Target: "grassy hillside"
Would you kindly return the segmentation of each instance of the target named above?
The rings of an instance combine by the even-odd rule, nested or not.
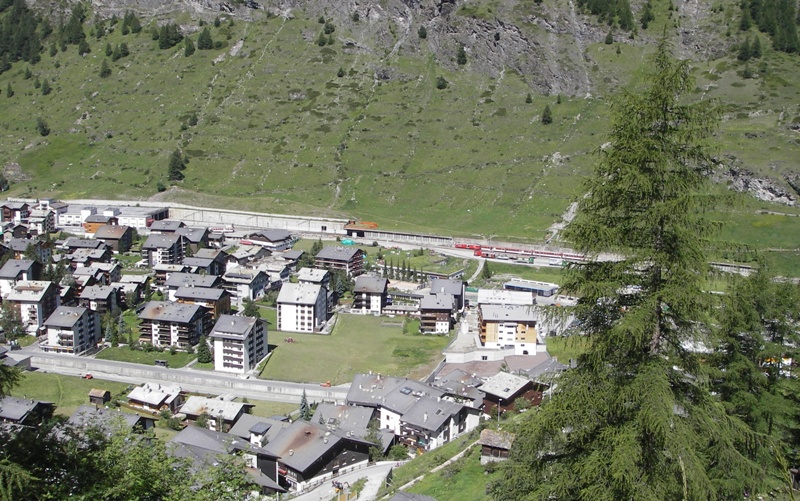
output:
[[[498,14],[517,24],[521,33],[554,50],[580,43],[593,91],[579,95],[544,95],[530,86],[534,77],[507,68],[495,74],[483,70],[478,47],[471,47],[466,66],[443,59],[442,38],[418,39],[416,23],[405,30],[392,19],[354,22],[335,18],[334,45],[318,46],[321,27],[315,13],[295,11],[292,19],[273,18],[258,12],[256,21],[211,27],[212,37],[224,47],[184,56],[183,45],[160,51],[147,26],[140,34],[123,36],[117,30],[97,40],[85,26],[92,52],[81,58],[73,45],[51,57],[46,48],[30,79],[23,78],[28,63],[17,63],[0,78],[0,161],[14,182],[11,194],[29,196],[147,198],[156,195],[158,184],[170,185],[166,178],[169,153],[179,148],[190,158],[185,179],[158,196],[165,200],[276,212],[335,215],[378,221],[381,227],[542,242],[571,201],[582,194],[580,180],[595,161],[591,153],[605,141],[609,97],[636,82],[650,40],[667,26],[683,55],[688,55],[680,24],[698,20],[667,17],[667,2],[657,2],[657,21],[632,39],[617,33],[615,43],[547,30],[530,19],[540,8],[553,15],[558,4],[547,0],[541,8],[530,2],[472,2],[449,16],[451,26],[482,23]],[[718,97],[727,110],[719,137],[720,158],[748,170],[781,179],[784,172],[796,170],[797,133],[786,126],[800,119],[797,100],[800,71],[796,55],[774,53],[763,34],[764,58],[747,66],[755,76],[742,79],[744,66],[731,54],[696,63],[697,97]],[[740,204],[720,214],[731,222],[727,235],[762,248],[794,249],[800,218],[756,215],[758,208],[798,214],[798,210],[743,198]],[[735,1],[704,19],[704,28],[735,22]],[[113,63],[104,56],[104,46],[126,42],[132,54]],[[376,42],[376,22],[397,42],[393,51]],[[783,252],[777,260],[784,271],[795,268],[796,254]],[[49,79],[54,89],[47,97],[34,87],[34,79]],[[187,31],[199,29],[197,21],[184,13],[177,20]],[[42,138],[36,130],[36,118],[45,118],[53,132]],[[552,108],[554,121],[550,126],[539,123],[545,104]],[[111,64],[112,76],[99,78],[103,58]],[[447,89],[435,88],[439,75],[449,82]],[[198,125],[188,125],[190,114],[197,113]],[[5,95],[8,83],[15,89],[13,98]],[[735,28],[729,40],[740,37]]]

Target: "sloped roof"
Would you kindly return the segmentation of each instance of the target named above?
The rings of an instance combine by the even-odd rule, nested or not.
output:
[[[322,288],[320,285],[311,283],[284,283],[281,288],[277,299],[277,303],[290,304],[297,304],[312,305],[316,304],[317,299],[322,292]]]
[[[120,239],[130,230],[130,226],[120,225],[103,225],[98,228],[94,234],[96,239],[105,239],[116,240]]]
[[[510,449],[513,443],[515,436],[511,433],[500,431],[496,431],[488,428],[481,431],[479,440],[479,444],[501,449]]]
[[[194,304],[178,303],[166,301],[149,301],[138,315],[141,319],[169,322],[176,322],[185,323],[189,322],[199,314],[202,307]]]
[[[387,289],[388,285],[388,278],[366,276],[362,275],[356,278],[354,289],[354,292],[361,293],[383,294]]]
[[[21,273],[26,272],[34,266],[34,261],[26,259],[11,259],[4,264],[0,270],[0,278],[11,279],[16,279]]]
[[[66,328],[72,328],[88,310],[86,308],[80,307],[59,306],[47,319],[44,323],[45,327]]]
[[[360,249],[352,247],[336,246],[325,246],[316,256],[317,259],[345,261],[346,262],[351,260],[357,255],[361,253]]]

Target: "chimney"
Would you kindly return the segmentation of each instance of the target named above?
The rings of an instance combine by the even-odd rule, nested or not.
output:
[[[427,422],[428,417],[428,413],[426,411],[423,416],[423,422]]]

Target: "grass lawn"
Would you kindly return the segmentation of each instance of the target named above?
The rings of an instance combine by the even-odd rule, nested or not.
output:
[[[254,405],[252,409],[252,414],[260,417],[285,416],[299,409],[299,405],[290,403],[266,401],[251,399],[247,399],[247,402]],[[242,399],[237,399],[237,401],[245,401]]]
[[[80,405],[89,403],[88,396],[89,391],[93,388],[108,390],[112,392],[112,399],[127,394],[128,384],[98,379],[87,380],[76,376],[70,376],[38,372],[25,372],[19,384],[10,391],[13,396],[36,399],[55,403],[57,407],[56,414],[70,416]]]
[[[439,358],[442,350],[449,342],[451,338],[438,336],[404,335],[401,327],[389,327],[381,325],[388,320],[398,321],[381,317],[351,315],[340,315],[331,336],[312,334],[288,333],[270,333],[270,344],[277,346],[261,374],[262,378],[302,382],[318,382],[330,380],[334,385],[350,381],[356,373],[372,371],[390,375],[418,378],[425,376]],[[285,337],[292,337],[295,343],[284,343]]]
[[[95,358],[105,360],[109,360],[136,363],[148,365],[154,365],[154,360],[166,360],[171,368],[178,368],[183,367],[196,358],[196,354],[190,354],[183,352],[177,352],[174,356],[167,351],[163,352],[154,351],[150,352],[146,352],[142,350],[131,350],[127,347],[111,348],[107,348],[98,353]]]
[[[214,362],[202,363],[198,362],[193,365],[192,366],[193,369],[197,369],[201,370],[212,371],[214,370]]]
[[[566,337],[546,337],[545,342],[548,353],[553,357],[558,359],[562,363],[567,364],[570,359],[575,359],[589,348],[589,339],[584,336],[568,336]]]
[[[495,465],[485,467],[480,464],[480,445],[472,447],[465,456],[434,474],[427,475],[419,482],[408,488],[405,492],[429,496],[440,501],[480,501],[493,499],[486,492],[487,485],[493,480],[499,478],[500,473]]]

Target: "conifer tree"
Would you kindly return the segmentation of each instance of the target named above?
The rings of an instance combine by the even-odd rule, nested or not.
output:
[[[201,337],[197,347],[197,361],[200,363],[210,363],[214,361],[213,354],[208,344],[207,339],[205,335],[201,336]]]
[[[757,34],[751,47],[751,57],[755,59],[761,58],[762,54],[762,50],[761,45],[760,38]]]
[[[213,48],[213,42],[209,28],[205,27],[200,34],[198,38],[197,47],[200,50],[209,50]]]
[[[569,267],[562,289],[581,298],[574,312],[590,342],[587,352],[579,357],[577,367],[561,375],[551,400],[522,424],[501,480],[493,486],[494,499],[584,499],[588,500],[739,499],[762,488],[763,474],[752,453],[762,444],[740,419],[728,414],[706,385],[708,373],[697,352],[685,349],[686,344],[699,343],[710,333],[707,317],[711,295],[702,292],[703,280],[709,275],[705,248],[716,226],[704,215],[717,202],[707,183],[711,164],[708,144],[718,125],[720,112],[709,102],[687,103],[685,97],[694,87],[687,61],[674,61],[668,43],[663,39],[648,63],[647,87],[640,94],[624,93],[613,105],[609,145],[598,152],[599,160],[578,207],[578,213],[563,234],[580,252],[592,257],[612,249],[622,258],[618,261],[590,261]]]
[[[168,165],[168,179],[171,181],[179,181],[185,178],[183,172],[185,169],[186,165],[180,150],[174,150],[170,157]]]
[[[551,110],[549,106],[550,105],[546,105],[543,111],[541,118],[541,123],[547,125],[552,123],[553,119]]]
[[[737,59],[741,61],[748,61],[751,57],[751,51],[750,40],[748,36],[742,44],[741,44],[737,55]]]
[[[195,45],[191,39],[188,35],[185,39],[185,44],[184,55],[185,57],[189,57],[194,54],[195,50]]]
[[[6,93],[6,97],[9,98],[13,97],[14,95],[14,91],[12,87],[10,81],[7,85]]]
[[[467,62],[467,55],[464,46],[461,46],[457,54],[457,64],[462,66],[466,64]]]
[[[111,70],[105,58],[102,62],[101,67],[99,74],[100,78],[106,78],[112,74]]]
[[[302,420],[309,421],[313,416],[313,412],[308,402],[306,393],[304,388],[301,398],[299,413]]]
[[[111,56],[113,55],[113,51],[112,47],[110,43],[107,43],[105,47],[105,51],[104,51],[106,56]]]
[[[52,91],[52,87],[49,82],[49,80],[45,78],[42,82],[41,85],[41,91],[42,95],[49,95]]]

